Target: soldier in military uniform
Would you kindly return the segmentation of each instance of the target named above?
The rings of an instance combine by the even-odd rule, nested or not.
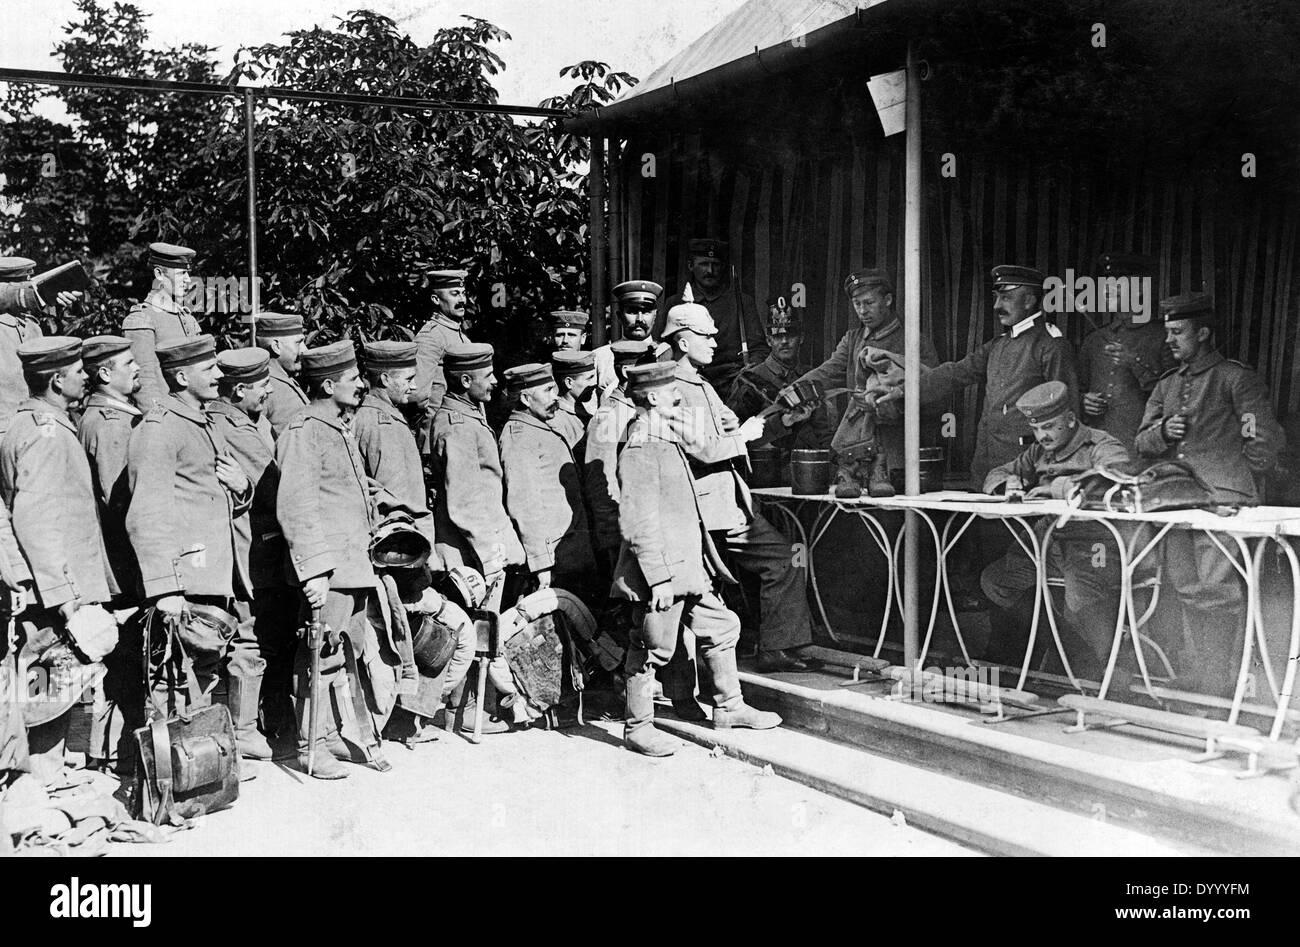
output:
[[[110,640],[93,649],[88,641],[77,639],[71,624],[78,610],[110,600],[109,576],[89,464],[68,413],[84,397],[86,376],[82,365],[80,340],[66,336],[27,340],[18,350],[29,392],[0,443],[0,494],[12,517],[12,531],[23,560],[21,577],[30,581],[31,594],[26,608],[18,617],[21,653],[26,660],[49,671],[51,702],[60,672],[100,660],[116,639],[116,627],[106,612],[101,612]],[[70,716],[67,711],[87,682],[84,678],[58,715],[28,729],[34,770],[44,777],[60,770]]]
[[[904,353],[904,332],[895,310],[895,295],[893,281],[884,270],[863,268],[852,273],[845,279],[844,287],[859,323],[842,337],[832,354],[820,365],[800,376],[797,380],[817,382],[826,388],[845,387],[858,394],[878,387],[879,369],[871,363],[877,353],[890,353],[900,356]],[[846,496],[860,495],[862,482],[866,482],[871,496],[890,496],[894,493],[888,472],[905,467],[901,403],[884,398],[867,399],[864,395],[854,395],[859,409],[871,409],[874,449],[870,457],[841,459],[840,481],[847,487]],[[939,363],[932,340],[923,335],[920,340],[921,365],[931,368]],[[922,439],[932,432],[934,410],[922,408]],[[854,407],[853,403],[841,419],[841,426],[851,425]]]
[[[271,391],[271,355],[259,347],[225,351],[218,356],[220,397],[208,404],[208,414],[229,451],[252,483],[252,501],[249,509],[235,517],[236,554],[251,586],[238,590],[234,611],[240,623],[226,660],[227,698],[240,752],[247,759],[270,759],[273,753],[266,739],[256,727],[261,710],[267,735],[284,737],[293,713],[289,694],[298,602],[284,576],[285,545],[275,513],[279,478],[274,456],[275,442],[265,410]]]
[[[701,372],[713,356],[717,331],[707,309],[697,304],[682,304],[669,309],[664,337],[677,355],[676,377],[682,398],[682,441],[690,460],[694,484],[704,522],[718,545],[740,569],[760,575],[759,669],[768,671],[808,669],[796,651],[812,643],[811,617],[806,594],[804,569],[794,567],[790,542],[755,511],[739,466],[747,461],[747,444],[763,436],[764,420],[755,416],[739,424]]]
[[[1109,319],[1085,337],[1079,349],[1078,366],[1083,416],[1093,428],[1108,431],[1132,450],[1144,412],[1147,400],[1158,379],[1175,364],[1165,341],[1163,324],[1149,315],[1150,299],[1140,300],[1127,293],[1128,309],[1120,309],[1122,299],[1116,289],[1116,281],[1151,279],[1154,274],[1154,264],[1150,257],[1138,254],[1106,253],[1098,259],[1102,288],[1098,292],[1109,291],[1103,307]]]
[[[752,297],[742,292],[728,269],[728,245],[723,241],[707,238],[691,239],[688,245],[689,281],[683,292],[668,299],[664,313],[656,320],[654,338],[663,340],[668,310],[682,302],[693,302],[707,309],[718,329],[716,359],[701,372],[718,391],[728,391],[742,368],[762,361],[767,353],[760,313]]]
[[[617,458],[625,440],[627,428],[636,415],[635,406],[626,392],[626,370],[639,361],[653,358],[653,343],[648,339],[638,341],[625,339],[612,344],[614,368],[618,383],[603,396],[596,414],[589,426],[584,455],[584,475],[596,546],[611,568],[616,560],[621,542],[618,526],[619,485],[617,478]]]
[[[612,287],[623,340],[635,342],[644,342],[650,339],[657,315],[658,304],[663,292],[663,287],[651,281],[643,280],[629,280]],[[615,371],[613,346],[611,342],[593,349],[593,358],[597,374],[596,385],[601,398],[621,383]]]
[[[587,313],[573,310],[558,310],[550,312],[551,332],[549,340],[552,352],[567,351],[578,352],[583,350],[586,344],[590,319]]]
[[[727,404],[742,421],[757,414],[777,403],[779,394],[807,370],[799,361],[803,337],[802,322],[785,306],[783,299],[770,306],[766,335],[770,350],[765,360],[741,371],[730,391]],[[780,463],[787,463],[792,449],[824,449],[830,440],[829,424],[824,403],[815,403],[777,412],[767,417],[763,434],[753,445],[773,445],[781,454]]]
[[[1036,441],[1013,460],[991,470],[983,485],[983,493],[1064,499],[1076,475],[1101,468],[1124,473],[1133,465],[1128,448],[1110,434],[1079,423],[1066,384],[1053,380],[1028,390],[1017,400],[1016,407],[1030,424]],[[1065,629],[1081,638],[1084,645],[1071,655],[1074,670],[1090,679],[1105,666],[1118,610],[1119,554],[1109,531],[1095,523],[1079,522],[1056,529],[1049,552],[1049,565],[1065,578]],[[1017,606],[1031,596],[1037,582],[1037,566],[1017,543],[983,570],[980,583],[989,599],[998,607],[1013,613],[991,624],[1000,635],[990,659],[1019,664],[1023,653],[1023,640],[1010,632],[1019,632]],[[1038,523],[1039,539],[1045,535],[1049,517]],[[1040,651],[1047,639],[1039,637]]]
[[[548,421],[557,413],[559,396],[551,365],[529,364],[505,370],[507,389],[516,405],[503,428],[499,441],[507,510],[516,527],[525,552],[527,568],[540,588],[555,586],[589,599],[596,595],[597,572],[583,488],[581,465],[565,438]]]
[[[416,380],[417,346],[414,342],[381,341],[368,344],[363,348],[369,389],[352,423],[366,472],[383,490],[377,496],[379,513],[383,516],[396,512],[412,517],[414,527],[424,534],[432,545],[435,539],[432,514],[429,508],[422,466],[415,437],[403,412],[411,406],[418,394]]]
[[[563,438],[575,455],[581,457],[585,452],[585,441],[588,423],[595,413],[596,377],[593,353],[564,350],[552,354],[551,366],[559,392],[556,411],[548,422]]]
[[[1032,434],[1027,421],[1014,405],[1019,396],[1032,387],[1054,379],[1065,383],[1076,400],[1078,389],[1073,351],[1059,328],[1046,321],[1042,310],[1043,273],[1027,267],[1003,265],[992,268],[995,298],[994,312],[1004,332],[958,361],[947,362],[923,372],[921,380],[922,406],[936,405],[967,386],[984,383],[985,394],[971,470],[972,484],[981,484],[991,469],[1013,459],[1022,452],[1021,439]]]
[[[490,401],[495,385],[492,345],[471,343],[448,348],[442,364],[448,391],[433,418],[431,448],[433,475],[436,548],[445,569],[464,564],[482,573],[492,594],[484,607],[495,609],[501,605],[506,569],[525,564],[525,553],[505,508],[502,468],[498,444],[486,420],[483,406]]]
[[[371,616],[378,613],[377,583],[368,548],[377,517],[352,425],[364,389],[352,342],[344,341],[305,351],[302,370],[311,402],[290,424],[275,446],[281,480],[277,500],[277,516],[289,547],[291,563],[307,604],[341,640],[327,643],[322,651],[318,717],[321,728],[315,748],[309,746],[309,650],[304,639],[295,659],[295,698],[298,711],[300,764],[306,769],[309,754],[314,755],[313,776],[323,779],[344,778],[348,773],[335,759],[363,761],[382,771],[390,768],[380,751],[379,736],[396,699],[399,656],[387,634],[377,634]]]
[[[23,380],[18,348],[25,341],[42,336],[43,332],[39,318],[43,309],[35,289],[29,281],[35,266],[34,261],[20,257],[0,257],[0,436],[4,433],[19,404],[28,397],[27,387]]]
[[[1286,440],[1273,412],[1268,392],[1260,376],[1242,363],[1227,358],[1215,348],[1215,331],[1224,321],[1210,294],[1195,292],[1167,298],[1160,302],[1169,348],[1178,365],[1159,379],[1148,401],[1135,444],[1147,464],[1160,458],[1186,461],[1210,488],[1214,502],[1234,507],[1260,503],[1257,479],[1272,469]],[[1193,652],[1181,664],[1189,688],[1207,694],[1230,696],[1235,685],[1245,617],[1241,583],[1233,565],[1204,532],[1174,529],[1164,539],[1164,574],[1181,601],[1184,637]]]
[[[252,499],[252,483],[232,455],[206,408],[218,395],[219,370],[213,336],[203,334],[160,344],[156,349],[159,371],[171,394],[155,404],[133,431],[128,445],[127,470],[130,498],[125,524],[140,568],[144,598],[166,618],[177,621],[188,608],[198,605],[233,614],[235,596],[251,587],[244,562],[236,555],[235,519],[247,510]],[[223,647],[191,654],[200,705],[209,704],[227,649]],[[155,680],[161,688],[168,668],[159,667]],[[175,690],[177,705],[188,698],[186,689]]]
[[[769,729],[781,724],[779,715],[753,709],[744,703],[734,654],[741,627],[738,617],[725,606],[716,590],[717,581],[731,579],[714,546],[698,499],[692,487],[694,473],[673,428],[681,427],[676,412],[683,399],[672,362],[629,367],[629,390],[638,410],[617,466],[622,498],[618,516],[623,540],[615,574],[613,595],[635,604],[632,640],[626,659],[626,704],[624,742],[628,748],[648,756],[671,756],[678,744],[653,727],[653,690],[655,670],[667,666],[679,644],[679,626],[691,630],[712,682],[713,726],[718,729],[738,728]]]
[[[110,604],[116,611],[137,607],[141,595],[138,565],[126,531],[125,518],[129,502],[127,463],[129,439],[142,414],[133,401],[139,389],[139,370],[127,339],[121,336],[105,335],[87,338],[82,347],[83,362],[89,377],[90,391],[78,427],[78,438],[88,457],[108,559],[112,596]],[[132,731],[143,724],[144,695],[139,616],[123,621],[119,643],[104,660],[106,674],[95,690],[89,756],[101,766],[117,761],[124,771]]]
[[[168,395],[168,388],[163,378],[156,349],[163,344],[197,336],[201,332],[197,320],[183,304],[189,282],[189,270],[195,254],[190,248],[159,242],[150,243],[148,261],[153,270],[153,286],[144,301],[132,307],[123,324],[123,335],[129,339],[141,372],[141,390],[136,400],[146,413],[156,404],[165,401]]]
[[[428,452],[428,441],[433,415],[441,404],[447,387],[442,369],[443,355],[449,346],[466,344],[470,341],[463,324],[466,314],[466,298],[464,280],[468,273],[463,270],[443,269],[429,274],[435,312],[432,317],[417,333],[417,402],[426,409],[428,420],[421,428],[424,452]]]
[[[296,314],[262,313],[257,315],[255,324],[257,345],[270,355],[270,393],[262,412],[271,427],[274,436],[278,438],[296,414],[306,406],[309,400],[295,378],[299,371],[305,336],[303,318]]]

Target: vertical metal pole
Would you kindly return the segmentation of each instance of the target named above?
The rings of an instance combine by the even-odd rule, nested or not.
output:
[[[904,381],[905,495],[914,496],[920,493],[919,449],[920,445],[920,338],[922,190],[921,171],[921,129],[919,73],[914,41],[909,41],[906,68],[906,152],[904,242]],[[919,660],[919,618],[918,573],[920,531],[919,514],[908,510],[905,521],[903,609],[904,613],[904,654],[907,668],[917,668]]]
[[[589,225],[591,262],[590,266],[592,343],[595,348],[605,343],[605,322],[607,295],[605,215],[605,157],[603,136],[592,135],[590,146],[591,153],[589,177],[590,220]]]
[[[260,291],[258,273],[257,238],[256,185],[255,150],[254,145],[255,125],[253,92],[245,89],[244,98],[244,114],[246,145],[248,269],[249,273],[251,312],[248,318],[251,345],[256,345],[256,315],[260,310]]]
[[[622,177],[621,142],[616,135],[609,140],[608,172],[609,184],[609,282],[612,287],[629,278],[625,273],[624,193]],[[611,335],[614,340],[621,338],[621,321],[614,316],[610,321]]]

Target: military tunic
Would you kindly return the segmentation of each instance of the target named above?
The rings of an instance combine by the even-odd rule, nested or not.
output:
[[[1157,381],[1175,363],[1166,343],[1163,323],[1154,322],[1134,326],[1126,315],[1088,334],[1079,348],[1078,363],[1080,394],[1090,392],[1101,394],[1108,402],[1105,412],[1100,415],[1084,414],[1091,427],[1107,431],[1132,450],[1142,420],[1147,400]],[[1105,353],[1105,345],[1119,341],[1133,358],[1129,364],[1115,365]]]
[[[533,573],[553,569],[554,585],[574,591],[590,585],[596,570],[590,527],[583,490],[580,464],[562,436],[545,422],[522,410],[515,410],[504,425],[499,442],[505,489],[506,509],[515,525],[525,551],[527,568]]]
[[[372,391],[368,393],[353,419],[352,426],[363,461],[366,474],[385,490],[377,499],[381,516],[395,510],[404,512],[412,517],[417,528],[433,543],[435,539],[432,514],[429,508],[422,464],[414,434],[402,413],[382,391]]]
[[[575,409],[574,405],[562,397],[558,402],[556,415],[546,423],[562,437],[569,448],[574,452],[575,456],[583,456],[585,452],[587,422]]]
[[[131,498],[126,517],[126,528],[137,556],[146,598],[175,595],[234,598],[238,589],[250,589],[250,578],[236,554],[235,518],[247,510],[252,498],[251,487],[235,497],[216,477],[216,459],[229,451],[207,412],[171,395],[145,415],[129,438],[127,470]]]
[[[996,338],[983,344],[961,360],[945,363],[924,373],[921,379],[922,406],[932,406],[971,385],[983,383],[985,388],[983,409],[978,424],[975,452],[972,459],[971,475],[973,483],[982,483],[990,470],[1016,457],[1023,449],[1021,438],[1031,435],[1029,423],[1014,405],[1024,392],[1047,381],[1058,380],[1066,384],[1077,407],[1078,387],[1072,348],[1056,326],[1044,322],[1040,311]]]
[[[172,308],[163,308],[147,300],[132,307],[122,326],[123,334],[131,341],[131,349],[140,368],[141,387],[136,401],[146,412],[167,398],[169,391],[156,354],[156,347],[160,344],[198,335],[201,331],[198,322],[189,310],[172,302]]]
[[[252,487],[252,499],[248,510],[234,519],[237,554],[246,567],[253,591],[284,586],[285,541],[275,512],[279,483],[279,469],[275,461],[275,443],[270,423],[264,414],[255,419],[242,409],[222,399],[211,403],[206,407],[214,428],[220,434],[231,454],[249,479]]]
[[[617,552],[621,542],[618,520],[620,495],[617,474],[617,463],[628,427],[636,416],[636,407],[621,387],[615,387],[603,399],[590,425],[584,455],[584,480],[592,518],[596,545],[599,550]]]
[[[308,398],[295,379],[289,376],[281,364],[273,358],[270,363],[271,377],[270,393],[264,409],[264,415],[272,429],[273,436],[278,438],[294,418],[308,403]]]
[[[11,312],[0,306],[0,436],[6,430],[19,405],[28,398],[28,388],[23,376],[22,365],[17,353],[18,346],[26,341],[43,335],[41,324],[34,316],[23,314],[40,311],[20,305],[21,301],[15,295],[15,304]],[[29,284],[0,284],[0,292],[9,287],[20,287]]]
[[[464,564],[485,573],[502,570],[508,565],[522,565],[525,561],[525,554],[504,506],[503,476],[499,448],[480,406],[461,395],[448,393],[434,413],[430,449],[436,492],[434,510],[436,548],[445,569]]]
[[[74,600],[80,605],[107,602],[110,597],[110,580],[89,463],[77,437],[76,429],[66,412],[44,401],[31,398],[20,405],[8,432],[0,442],[0,494],[11,512],[14,537],[28,567],[39,604],[46,610]]]
[[[1268,392],[1258,374],[1239,362],[1225,358],[1220,352],[1210,351],[1162,376],[1150,396],[1136,441],[1139,452],[1148,459],[1171,458],[1188,461],[1214,492],[1217,502],[1231,505],[1259,503],[1255,477],[1271,471],[1286,439],[1274,415]],[[1162,427],[1165,419],[1182,414],[1187,424],[1186,437],[1173,443],[1166,441]],[[1243,436],[1248,427],[1254,436]]]
[[[141,594],[139,570],[126,528],[125,520],[130,500],[127,466],[130,436],[144,415],[134,405],[121,402],[102,392],[96,392],[89,397],[78,428],[79,440],[90,462],[93,481],[115,593],[134,599]]]
[[[300,583],[327,574],[331,590],[375,589],[377,580],[369,556],[369,544],[376,520],[364,464],[353,430],[332,402],[324,400],[312,403],[293,420],[276,444],[276,460],[281,474],[276,513],[288,545],[294,575]]]
[[[743,367],[761,362],[769,351],[758,309],[752,297],[738,292],[733,286],[727,286],[712,296],[707,296],[692,283],[693,301],[707,308],[717,328],[715,357],[713,362],[701,369],[701,374],[714,385],[728,391],[735,377]],[[667,310],[683,301],[682,295],[678,294],[668,299],[656,320],[652,337],[660,339],[666,322]]]
[[[872,331],[860,325],[845,333],[830,356],[820,365],[804,373],[798,379],[818,382],[825,388],[843,387],[858,391],[865,390],[876,372],[863,361],[867,348],[875,348],[901,355],[904,350],[904,335],[901,322],[896,319]],[[902,418],[877,420],[876,429],[879,449],[884,451],[889,469],[902,468],[905,464]],[[921,362],[924,367],[938,366],[938,358],[932,341],[927,335],[920,338]],[[922,401],[922,441],[933,434],[934,419],[940,410],[939,406],[928,406]]]
[[[760,413],[764,409],[776,403],[778,393],[805,373],[797,366],[786,367],[770,355],[762,362],[743,370],[734,383],[727,401],[728,405],[742,421]],[[818,404],[810,417],[791,428],[782,420],[783,411],[772,414],[766,419],[763,436],[754,445],[773,445],[786,454],[793,449],[825,449],[831,437],[825,404]]]
[[[449,346],[471,342],[461,323],[456,321],[439,312],[434,315],[416,334],[417,352],[416,399],[419,404],[425,406],[427,421],[421,425],[420,437],[425,454],[431,450],[433,415],[441,404],[446,392],[446,382],[442,367],[444,354]]]

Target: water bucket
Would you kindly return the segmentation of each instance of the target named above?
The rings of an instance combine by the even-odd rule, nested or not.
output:
[[[943,447],[923,447],[919,449],[920,489],[922,493],[939,492],[945,488],[943,484],[945,465]],[[890,473],[890,481],[900,495],[905,491],[905,472],[903,468],[891,468]]]
[[[791,494],[801,496],[826,495],[829,491],[831,480],[830,450],[818,450],[800,449],[791,451],[790,471],[791,475]]]
[[[751,470],[749,481],[750,486],[756,488],[767,488],[778,487],[782,485],[781,466],[781,451],[776,447],[770,444],[749,448],[749,455]]]

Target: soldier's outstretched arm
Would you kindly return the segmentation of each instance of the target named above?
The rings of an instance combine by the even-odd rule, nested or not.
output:
[[[798,379],[818,382],[824,387],[840,387],[847,386],[847,372],[852,356],[852,333],[846,333],[840,340],[831,354],[822,364],[806,372]]]
[[[943,400],[960,391],[985,379],[989,355],[993,341],[982,344],[962,359],[943,363],[933,368],[923,369],[920,380],[921,402],[922,406]]]

